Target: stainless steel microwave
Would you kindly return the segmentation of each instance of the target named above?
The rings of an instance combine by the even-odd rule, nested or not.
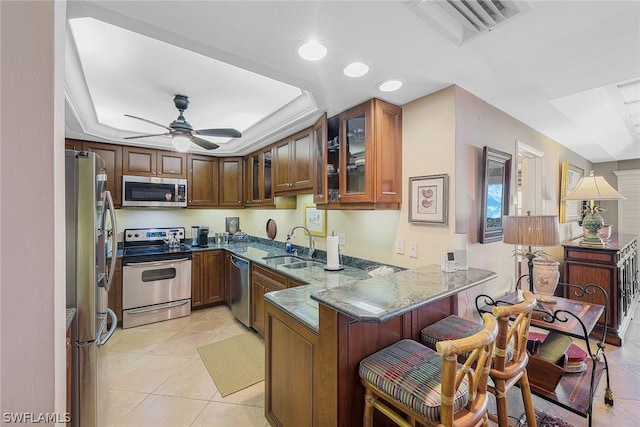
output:
[[[178,207],[182,208],[187,206],[187,179],[181,179],[123,175],[122,202],[122,207]]]

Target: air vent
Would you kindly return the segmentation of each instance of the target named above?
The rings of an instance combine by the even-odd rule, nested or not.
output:
[[[410,2],[407,7],[456,44],[460,45],[480,35],[484,34],[522,14],[532,10],[527,1],[495,0],[420,0]]]

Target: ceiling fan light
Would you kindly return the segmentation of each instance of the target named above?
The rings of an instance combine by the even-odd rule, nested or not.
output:
[[[401,81],[397,80],[389,80],[382,82],[378,87],[379,90],[383,92],[390,92],[395,91],[401,88],[403,84]]]
[[[189,136],[185,134],[181,134],[177,133],[172,136],[172,144],[177,151],[181,152],[185,152],[189,149],[191,145],[191,141]]]
[[[355,62],[346,66],[343,71],[344,74],[349,77],[359,77],[363,76],[368,73],[369,69],[368,65],[360,62]]]
[[[327,48],[316,40],[311,40],[304,44],[298,49],[298,53],[300,57],[308,61],[317,61],[325,57],[327,53]]]

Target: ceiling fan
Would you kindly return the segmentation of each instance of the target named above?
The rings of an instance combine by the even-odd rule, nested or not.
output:
[[[123,139],[134,139],[157,136],[171,136],[174,147],[179,151],[187,151],[192,142],[207,150],[216,149],[219,145],[204,139],[198,137],[198,135],[205,136],[235,138],[241,137],[241,133],[237,130],[232,128],[225,128],[203,129],[194,130],[191,124],[187,122],[183,115],[184,111],[189,107],[190,102],[188,96],[182,95],[175,95],[173,101],[180,114],[177,119],[167,126],[147,119],[127,114],[125,116],[139,120],[165,128],[168,132],[157,134],[150,134],[127,137]]]

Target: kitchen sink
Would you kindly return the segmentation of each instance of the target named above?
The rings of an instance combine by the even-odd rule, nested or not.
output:
[[[320,262],[316,261],[297,261],[299,262],[295,262],[286,264],[282,264],[282,268],[283,267],[291,269],[296,269],[308,267],[324,267],[324,264]]]
[[[276,256],[269,256],[263,258],[269,266],[280,266],[291,269],[297,269],[306,267],[321,266],[325,264],[318,261],[312,260],[305,258],[292,255],[278,255]]]

